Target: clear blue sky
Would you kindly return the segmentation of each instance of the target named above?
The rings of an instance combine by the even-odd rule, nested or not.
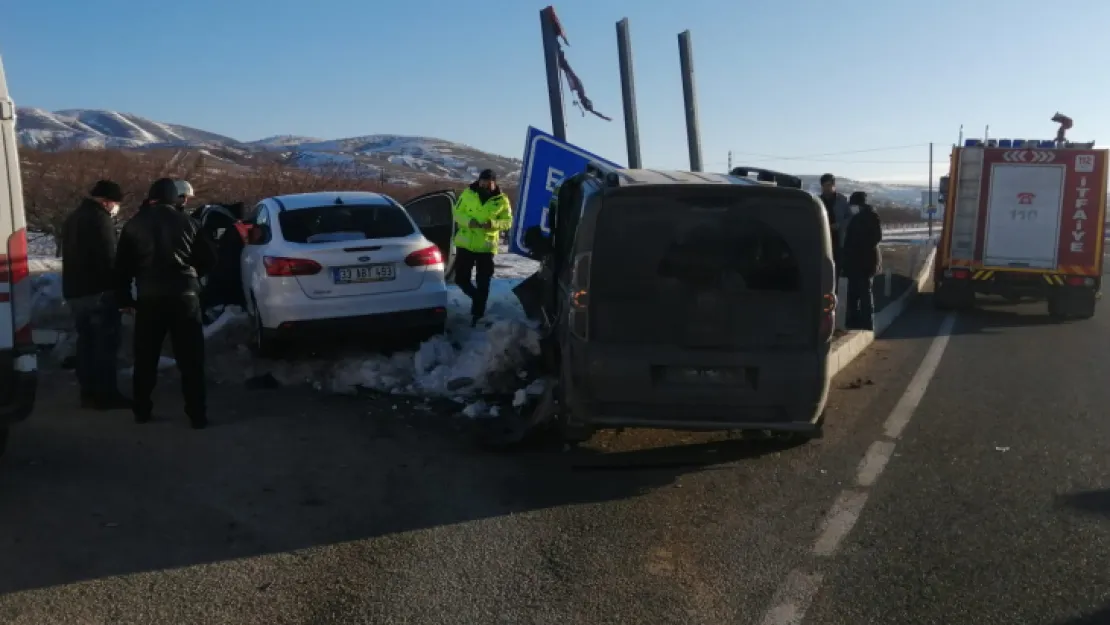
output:
[[[626,162],[614,22],[627,16],[631,23],[643,157],[647,167],[688,168],[676,34],[687,28],[692,31],[705,167],[724,171],[729,149],[738,163],[774,166],[797,173],[832,171],[850,177],[880,180],[926,179],[927,142],[935,141],[942,161],[961,124],[977,135],[990,123],[992,136],[1051,137],[1056,127],[1048,120],[1057,109],[1075,118],[1074,138],[1110,140],[1108,63],[1110,59],[1110,1],[1061,0],[1052,4],[1030,0],[778,0],[770,3],[721,0],[562,0],[555,5],[570,38],[569,59],[598,110],[615,118],[611,123],[568,109],[568,139],[617,162]],[[0,49],[17,103],[49,109],[78,108],[115,109],[250,140],[279,133],[333,138],[376,133],[422,134],[463,142],[488,151],[520,157],[527,125],[550,129],[538,19],[544,0],[429,0],[406,2],[339,0],[193,0],[171,3],[142,0],[9,1],[0,20]],[[902,149],[848,153],[892,146],[915,146]]]

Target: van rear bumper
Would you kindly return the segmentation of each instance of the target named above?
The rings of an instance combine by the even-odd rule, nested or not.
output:
[[[659,406],[655,404],[636,404],[584,403],[573,406],[571,425],[601,428],[653,428],[684,431],[762,430],[778,432],[790,432],[811,435],[820,435],[822,424],[820,418],[824,406],[823,402],[813,405],[785,407],[730,406],[708,412],[704,407],[680,406]],[[695,411],[691,417],[675,418],[679,414],[690,414]]]
[[[639,427],[697,431],[732,430],[763,430],[817,434],[830,386],[827,374],[828,344],[811,348],[737,352],[693,352],[682,350],[586,345],[579,344],[572,357],[575,362],[563,376],[564,382],[570,381],[565,390],[565,400],[570,406],[569,422],[573,425],[592,427]],[[658,373],[659,363],[678,364],[700,368],[729,368],[746,371],[746,381],[694,388],[662,382]]]
[[[32,351],[21,353],[15,350],[0,350],[0,428],[25,420],[33,410],[37,393],[38,378],[37,355]]]

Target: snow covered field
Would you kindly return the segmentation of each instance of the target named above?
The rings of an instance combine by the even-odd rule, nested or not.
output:
[[[539,353],[539,335],[535,325],[526,319],[511,289],[538,268],[536,262],[504,252],[497,256],[495,276],[484,322],[475,328],[470,328],[469,299],[455,287],[450,287],[447,332],[423,342],[416,350],[390,353],[351,351],[288,360],[270,361],[254,358],[248,347],[251,337],[250,321],[241,310],[224,310],[206,329],[209,374],[215,382],[238,383],[268,377],[283,385],[309,385],[323,392],[351,394],[363,389],[392,394],[452,399],[458,402],[467,416],[476,417],[497,413],[497,408],[487,401],[491,394],[505,397],[516,394],[518,403],[524,399],[522,393],[537,394],[543,390],[529,383],[523,369],[531,357]],[[61,297],[60,260],[52,257],[52,241],[33,247],[31,265],[37,342],[55,345],[52,356],[59,361],[73,350],[72,324]],[[124,352],[129,352],[129,320],[125,320]],[[162,368],[171,368],[174,361],[165,357]],[[129,368],[120,372],[129,375]]]

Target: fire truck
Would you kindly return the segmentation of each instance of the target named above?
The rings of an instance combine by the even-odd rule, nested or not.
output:
[[[1028,299],[1047,301],[1048,314],[1057,319],[1093,317],[1100,296],[1107,197],[1108,149],[1094,147],[1094,143],[1073,143],[1063,139],[1069,120],[1054,140],[994,139],[969,139],[952,149],[948,179],[942,179],[941,198],[945,210],[934,272],[934,301],[941,309],[964,309],[974,307],[977,295],[1000,296],[1013,303]]]

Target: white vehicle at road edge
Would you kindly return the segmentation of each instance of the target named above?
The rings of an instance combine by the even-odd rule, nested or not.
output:
[[[38,367],[31,325],[32,295],[28,261],[28,246],[15,123],[16,107],[9,95],[3,68],[0,63],[0,247],[0,316],[0,456],[6,447],[10,425],[26,419],[33,410],[37,389]]]
[[[286,341],[314,335],[342,336],[413,331],[427,336],[444,331],[448,302],[445,275],[453,260],[454,192],[440,191],[420,196],[402,205],[386,194],[341,191],[284,195],[267,198],[248,211],[244,221],[251,226],[249,238],[240,258],[244,294],[254,329],[253,346],[261,356],[276,356]]]

